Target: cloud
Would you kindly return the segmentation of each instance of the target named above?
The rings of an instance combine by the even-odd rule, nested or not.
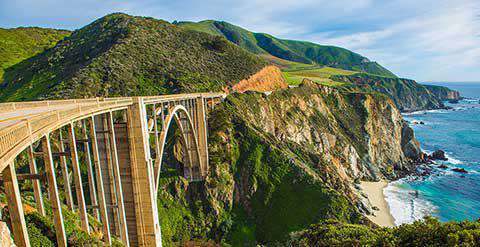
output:
[[[352,50],[379,62],[400,76],[423,80],[480,80],[480,37],[479,24],[480,3],[476,0],[393,0],[389,1],[377,0],[336,0],[307,0],[301,1],[279,0],[226,1],[214,0],[160,1],[156,0],[120,1],[107,0],[101,1],[88,0],[66,1],[52,0],[34,1],[19,0],[15,1],[3,1],[0,5],[0,26],[8,27],[23,26],[38,26],[74,29],[79,28],[102,16],[112,12],[124,12],[135,15],[149,16],[170,21],[177,20],[188,20],[197,21],[205,19],[225,20],[253,31],[269,33],[284,38],[305,40],[344,47]]]

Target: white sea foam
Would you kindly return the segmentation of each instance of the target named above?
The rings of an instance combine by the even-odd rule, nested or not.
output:
[[[444,109],[436,109],[432,110],[423,110],[410,112],[402,113],[402,115],[406,116],[413,115],[417,115],[431,113],[449,113],[449,111]]]
[[[454,158],[450,155],[447,153],[445,153],[445,157],[448,159],[447,162],[450,163],[454,165],[463,164],[464,162],[460,160]]]
[[[438,160],[433,162],[436,163],[449,163],[454,165],[463,164],[464,164],[464,162],[453,157],[451,153],[449,153],[445,152],[445,157],[449,160],[445,161],[442,161]],[[430,155],[434,152],[430,150],[428,150],[421,148],[422,152],[427,153],[425,154]]]
[[[388,204],[392,215],[395,221],[395,225],[398,225],[406,223],[410,223],[416,220],[422,219],[424,216],[433,214],[437,209],[432,203],[422,198],[422,194],[416,195],[415,190],[408,189],[400,186],[404,181],[401,180],[390,183],[384,190],[384,195],[386,200]]]
[[[461,100],[465,102],[469,102],[478,103],[479,101],[479,99],[471,98],[468,98]]]

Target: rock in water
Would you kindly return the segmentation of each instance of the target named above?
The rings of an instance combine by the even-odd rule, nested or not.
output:
[[[451,170],[457,172],[462,173],[468,173],[465,169],[461,168],[454,168]]]
[[[446,159],[445,152],[442,150],[436,150],[436,151],[429,155],[429,159],[434,160],[443,160],[445,161],[449,159],[447,157]]]

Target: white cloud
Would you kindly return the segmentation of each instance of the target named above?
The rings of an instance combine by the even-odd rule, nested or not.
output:
[[[455,2],[441,2],[435,6],[425,5],[426,10],[412,18],[406,18],[390,23],[386,23],[375,30],[369,31],[361,31],[343,35],[338,35],[334,32],[314,33],[306,36],[306,38],[322,43],[339,45],[361,53],[385,65],[401,76],[411,77],[421,80],[480,80],[480,70],[473,79],[470,72],[466,78],[462,73],[462,68],[473,67],[480,67],[480,55],[478,50],[480,46],[478,13],[479,5],[472,1]],[[417,4],[411,7],[423,7]]]

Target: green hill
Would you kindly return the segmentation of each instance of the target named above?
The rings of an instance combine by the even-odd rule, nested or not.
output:
[[[45,28],[31,27],[19,27],[21,28],[4,29],[0,27],[0,83],[5,70],[9,67],[23,60],[42,52],[47,49],[53,47],[57,42],[70,34],[70,31]]]
[[[175,22],[175,24],[186,28],[224,37],[241,47],[255,54],[263,55],[267,58],[288,68],[292,65],[278,60],[278,59],[305,64],[318,65],[369,73],[384,76],[395,77],[394,74],[375,62],[371,61],[367,58],[343,48],[316,44],[311,42],[281,39],[275,37],[271,35],[262,33],[255,33],[223,21],[206,20],[198,22]]]
[[[179,92],[217,91],[258,71],[267,64],[265,60],[244,50],[220,37],[185,29],[161,20],[151,18],[135,17],[123,14],[110,14],[76,31],[60,42],[53,48],[9,68],[4,75],[4,82],[0,87],[0,100],[5,101],[47,98],[59,98],[134,95],[154,95]]]

